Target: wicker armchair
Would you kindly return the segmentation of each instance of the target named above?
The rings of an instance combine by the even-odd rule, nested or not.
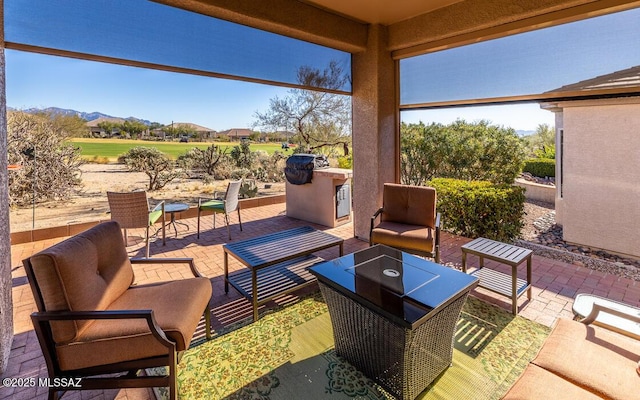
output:
[[[217,213],[223,213],[225,217],[229,240],[231,240],[231,235],[229,225],[229,213],[237,210],[240,229],[242,232],[242,224],[241,220],[239,202],[238,198],[240,189],[242,184],[242,180],[238,180],[229,182],[227,189],[223,198],[219,200],[214,192],[214,199],[209,199],[199,198],[198,203],[197,232],[197,238],[200,238],[200,219],[202,211],[213,211],[213,228],[215,229]]]
[[[164,201],[159,202],[153,209],[150,209],[146,191],[122,192],[107,192],[108,199],[111,215],[111,220],[116,221],[124,231],[124,237],[125,245],[127,242],[127,229],[132,228],[146,228],[146,233],[145,237],[146,255],[147,259],[150,254],[150,249],[149,242],[150,234],[149,230],[152,225],[161,219],[162,225],[161,229],[162,233],[163,245],[166,244]]]
[[[440,242],[440,213],[436,213],[436,192],[434,188],[427,187],[385,183],[383,191],[383,207],[377,210],[371,219],[369,240],[371,245],[378,243],[383,244],[411,253],[423,256],[432,257],[436,263],[440,262],[439,248]],[[376,224],[376,220],[379,216],[380,222]]]

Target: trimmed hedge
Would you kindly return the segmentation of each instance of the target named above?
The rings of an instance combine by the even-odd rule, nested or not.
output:
[[[543,178],[546,177],[555,177],[555,159],[534,158],[525,161],[523,172],[529,172],[534,176]]]
[[[519,237],[523,224],[522,218],[524,213],[525,189],[520,187],[509,185],[496,185],[486,181],[469,181],[441,178],[435,178],[428,183],[437,190],[437,209],[442,215],[442,221],[445,230],[460,235],[471,238],[483,237],[499,241],[510,242]]]

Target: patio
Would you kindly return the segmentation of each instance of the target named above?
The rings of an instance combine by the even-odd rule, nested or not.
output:
[[[519,315],[547,326],[553,326],[557,318],[572,318],[573,299],[577,293],[591,293],[640,307],[640,282],[533,255],[533,290],[531,302],[524,297],[519,300]],[[196,218],[183,219],[189,226],[189,231],[179,231],[177,239],[170,235],[164,248],[159,240],[151,245],[151,256],[184,257],[193,257],[199,270],[212,280],[213,296],[211,300],[212,322],[214,331],[252,316],[251,304],[232,289],[228,295],[224,294],[222,245],[227,241],[226,229],[222,226],[213,231],[206,224],[199,240],[195,237]],[[62,239],[54,239],[11,246],[12,285],[14,325],[14,338],[6,373],[3,378],[47,377],[46,367],[29,316],[36,309],[21,260]],[[235,224],[231,226],[234,241],[245,239],[273,232],[309,224],[305,222],[286,217],[284,203],[242,210],[243,229],[242,233]],[[69,392],[65,398],[76,399],[146,399],[153,398],[153,391],[145,389],[110,390],[109,391]],[[442,236],[441,249],[442,264],[461,268],[462,253],[460,247],[471,239],[451,235],[444,232]],[[136,282],[147,283],[163,280],[182,278],[182,273],[155,265],[136,269]],[[354,226],[350,223],[326,231],[345,239],[344,248],[345,254],[365,248],[369,244],[353,237]],[[46,398],[47,387],[21,388],[0,387],[0,398],[23,399]],[[478,288],[471,294],[484,301],[497,305],[505,310],[511,309],[509,300]],[[141,256],[144,251],[144,241],[140,240],[138,244],[127,248],[131,256]],[[279,298],[273,301],[281,306],[294,301],[301,292]],[[332,258],[337,254],[334,249],[318,253],[321,257]],[[242,268],[239,263],[232,261],[229,266],[232,271]],[[477,258],[471,256],[469,266],[477,267]],[[487,262],[491,266],[499,270],[506,267]],[[129,235],[136,236],[142,232],[132,231]],[[199,330],[197,338],[204,334]],[[310,290],[316,290],[317,286],[313,285]]]

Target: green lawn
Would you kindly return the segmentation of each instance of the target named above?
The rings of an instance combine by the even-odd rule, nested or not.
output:
[[[214,143],[200,143],[159,142],[136,140],[114,139],[72,139],[71,142],[76,146],[81,148],[81,154],[83,158],[88,159],[95,157],[106,157],[113,161],[130,149],[137,146],[154,147],[166,154],[170,157],[174,159],[185,153],[190,149],[196,147],[203,149],[208,147]],[[272,155],[276,150],[281,150],[281,145],[278,143],[270,143],[266,144],[252,143],[250,147],[252,151],[262,150]],[[236,142],[225,142],[223,143],[215,143],[223,148],[228,148],[230,152],[232,147],[240,144]]]

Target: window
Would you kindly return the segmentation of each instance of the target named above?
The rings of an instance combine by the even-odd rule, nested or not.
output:
[[[144,0],[67,0],[63,1],[37,0],[28,1],[4,0],[5,38],[7,48],[154,68],[291,86],[299,86],[297,74],[300,67],[307,66],[323,71],[332,61],[339,63],[344,71],[351,72],[350,54],[321,46]],[[351,92],[350,79],[347,79],[341,93],[347,94]]]
[[[400,101],[402,109],[427,108],[433,107],[530,101],[591,95],[604,96],[634,93],[640,95],[640,67],[634,76],[618,80],[609,85],[603,84],[586,88],[590,81],[597,77],[616,75],[640,65],[640,8],[622,12],[446,50],[400,60]]]

